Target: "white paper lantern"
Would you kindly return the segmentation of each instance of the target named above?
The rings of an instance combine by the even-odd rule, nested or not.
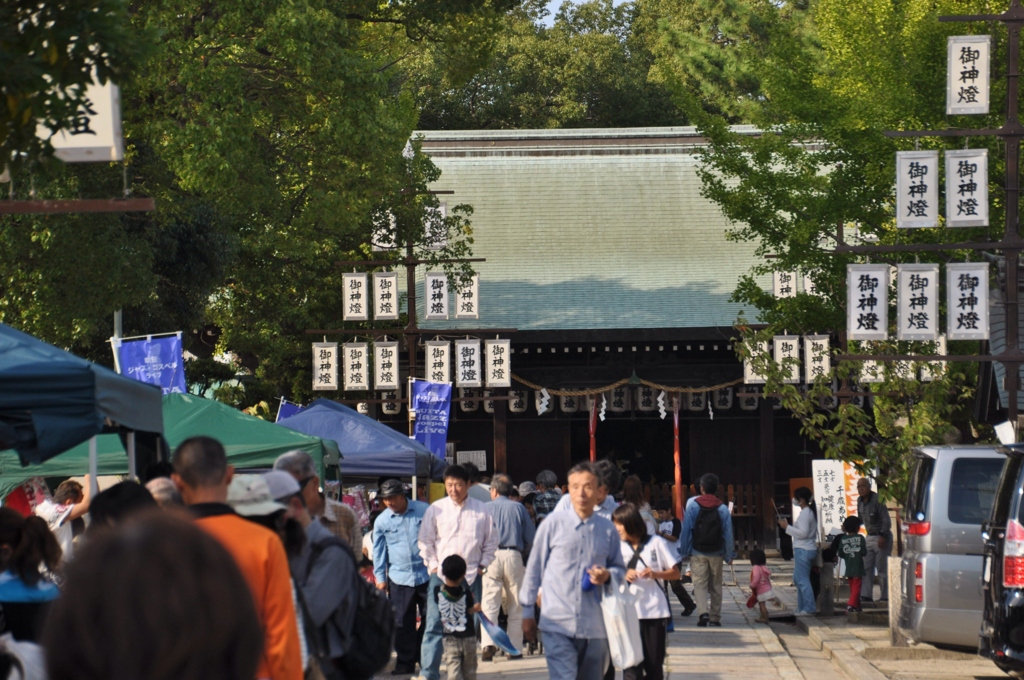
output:
[[[707,409],[706,395],[707,396],[705,392],[696,392],[694,393],[688,393],[683,395],[686,407],[689,411],[696,412],[701,412]]]
[[[526,391],[522,390],[513,390],[509,392],[509,410],[513,413],[525,413],[527,410],[527,401],[528,395]]]
[[[732,387],[727,387],[716,390],[715,389],[713,406],[717,410],[727,410],[731,408],[734,400],[734,392]]]
[[[758,409],[760,397],[754,394],[760,395],[761,387],[747,385],[742,391],[745,395],[737,395],[737,396],[741,410],[746,411],[754,411]]]
[[[484,397],[483,404],[483,408],[485,412],[492,414],[495,412],[495,401],[486,398],[492,396],[494,390],[484,389],[482,392],[482,396]]]
[[[630,408],[630,390],[624,386],[620,386],[611,391],[608,401],[608,410],[614,413],[620,413],[627,412]]]
[[[574,413],[580,410],[581,404],[584,398],[578,396],[562,395],[558,397],[560,410],[565,413]],[[576,388],[566,388],[571,390]]]
[[[475,400],[470,400],[468,401],[460,401],[460,407],[463,412],[474,412],[478,410],[479,406],[479,402]],[[477,397],[477,390],[469,388],[459,388],[459,395],[461,399]]]
[[[654,388],[642,384],[637,390],[637,409],[642,412],[653,412],[657,410],[657,394]]]

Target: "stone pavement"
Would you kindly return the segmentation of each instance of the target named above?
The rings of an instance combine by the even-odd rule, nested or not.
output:
[[[683,619],[678,602],[671,598],[676,631],[668,634],[667,678],[689,678],[711,680],[734,678],[796,680],[817,680],[821,678],[846,678],[852,680],[954,680],[1007,678],[994,665],[974,655],[938,650],[928,645],[897,649],[889,646],[888,627],[854,622],[843,613],[826,620],[818,617],[791,617],[797,595],[791,583],[792,563],[769,560],[774,588],[781,601],[779,606],[769,605],[772,621],[770,625],[754,623],[758,610],[747,610],[745,603],[748,595],[750,564],[737,561],[734,574],[726,565],[722,628],[696,628],[696,615]],[[548,677],[544,655],[538,655],[513,661],[498,656],[494,662],[479,662],[478,677],[489,680],[512,678],[519,680],[537,680]]]
[[[698,628],[696,614],[683,619],[678,601],[671,597],[676,631],[668,634],[667,678],[684,678],[698,680],[721,680],[746,677],[761,680],[804,680],[804,676],[768,626],[752,623],[757,614],[751,615],[745,608],[746,595],[731,584],[733,575],[726,566],[721,628]],[[512,678],[519,680],[537,680],[548,677],[545,659],[542,654],[513,661],[498,656],[494,662],[479,662],[478,678],[490,680]],[[737,568],[742,583],[749,583],[749,564],[744,578]],[[446,677],[442,667],[442,679]]]

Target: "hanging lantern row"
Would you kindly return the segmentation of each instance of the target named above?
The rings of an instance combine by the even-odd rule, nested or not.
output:
[[[951,263],[946,266],[947,318],[946,323],[947,337],[951,340],[986,340],[990,338],[989,289],[989,268],[987,263]],[[896,268],[897,290],[897,340],[937,341],[939,334],[938,302],[939,288],[939,264],[899,264]],[[888,301],[891,267],[886,264],[848,265],[848,297],[847,301],[848,337],[853,340],[889,340]]]
[[[342,344],[339,353],[339,343],[313,343],[313,391],[339,390],[339,363],[341,370],[343,391],[397,391],[400,381],[398,363],[398,342],[382,340],[373,343],[355,342]],[[511,348],[509,340],[455,340],[453,356],[451,343],[444,341],[425,342],[427,379],[436,382],[450,382],[453,367],[457,386],[478,388],[485,387],[493,389],[511,387]]]
[[[346,273],[342,275],[344,298],[342,315],[343,321],[368,321],[372,319],[380,321],[393,321],[399,319],[398,275],[394,272],[377,272],[372,274],[362,273]],[[451,299],[447,274],[430,272],[425,275],[424,285],[425,320],[448,320],[451,314],[457,319],[479,319],[479,276],[475,274],[466,286],[454,290],[454,306]],[[371,275],[373,284],[370,290]]]

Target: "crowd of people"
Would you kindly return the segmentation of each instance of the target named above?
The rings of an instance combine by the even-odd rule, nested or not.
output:
[[[731,515],[718,496],[719,479],[711,473],[700,478],[700,494],[689,499],[682,518],[675,518],[670,501],[647,504],[640,479],[623,476],[611,461],[582,462],[569,469],[564,488],[550,469],[516,485],[505,473],[483,480],[474,466],[450,465],[444,472],[445,496],[431,504],[411,498],[409,487],[397,479],[380,479],[371,528],[364,537],[352,509],[325,501],[314,460],[302,451],[284,454],[264,474],[235,474],[219,441],[199,436],[181,443],[170,462],[148,471],[146,484],[124,481],[92,496],[89,483],[64,482],[28,515],[0,507],[0,606],[3,614],[0,677],[67,679],[172,678],[348,680],[372,676],[394,654],[393,674],[440,680],[442,663],[450,680],[476,678],[478,662],[543,649],[550,677],[560,680],[614,678],[601,604],[605,584],[632,590],[643,661],[621,671],[624,679],[662,678],[667,634],[673,624],[668,594],[678,597],[684,617],[696,612],[697,627],[721,627],[723,566],[735,559]],[[863,493],[863,514],[872,525],[867,541],[859,535],[860,520],[852,516],[833,545],[853,586],[849,608],[856,611],[872,548],[885,547],[886,513],[872,512],[878,496]],[[807,566],[817,553],[814,508],[808,488],[794,493],[803,513],[782,528],[793,537],[799,615],[815,611]],[[775,598],[763,551],[751,551],[751,605],[767,620],[766,603]]]

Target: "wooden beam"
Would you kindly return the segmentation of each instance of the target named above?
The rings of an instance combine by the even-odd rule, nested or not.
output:
[[[151,198],[130,198],[128,199],[88,199],[52,200],[0,201],[0,214],[53,214],[98,213],[149,212],[155,211],[155,200]]]

